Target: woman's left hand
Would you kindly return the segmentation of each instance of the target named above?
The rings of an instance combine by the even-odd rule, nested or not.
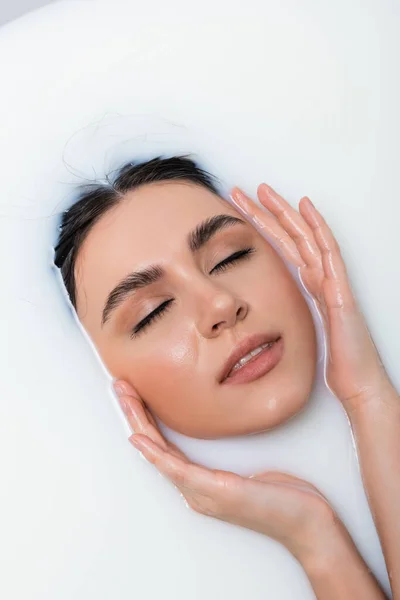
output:
[[[343,404],[344,408],[351,411],[378,394],[389,382],[388,378],[363,316],[353,294],[339,246],[329,226],[307,196],[303,197],[299,203],[299,212],[293,208],[267,184],[261,184],[258,188],[258,197],[260,202],[272,215],[263,210],[237,187],[232,190],[232,199],[249,219],[273,241],[281,251],[284,258],[299,268],[300,278],[315,301],[323,320],[327,339],[327,347],[326,380],[331,390]]]

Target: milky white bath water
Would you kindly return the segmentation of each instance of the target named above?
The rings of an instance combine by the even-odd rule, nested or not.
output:
[[[225,190],[237,183],[254,196],[258,184],[265,180],[296,206],[303,195],[309,195],[331,226],[341,246],[353,285],[389,374],[399,388],[400,327],[397,312],[400,301],[397,231],[400,214],[397,185],[399,154],[399,9],[394,2],[294,2],[200,3],[192,6],[173,0],[166,6],[154,1],[149,8],[135,2],[67,1],[53,4],[0,30],[0,166],[1,172],[0,219],[1,327],[0,343],[2,383],[0,425],[1,486],[0,491],[0,595],[8,599],[185,599],[312,600],[313,594],[301,567],[281,546],[263,536],[188,511],[178,492],[132,449],[107,374],[74,317],[52,266],[52,250],[60,213],[72,200],[76,184],[99,177],[128,160],[181,151],[194,153],[204,166],[221,178]],[[380,547],[363,489],[349,426],[339,402],[326,389],[323,378],[323,338],[319,329],[318,377],[312,398],[304,411],[283,426],[266,434],[216,441],[193,440],[164,429],[165,433],[201,464],[245,474],[271,468],[291,472],[316,484],[338,511],[364,557],[387,590],[388,582]]]

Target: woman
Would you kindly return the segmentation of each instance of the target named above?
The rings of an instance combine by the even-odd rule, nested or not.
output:
[[[203,438],[255,433],[279,425],[301,410],[311,393],[315,372],[316,346],[314,329],[308,306],[280,256],[251,224],[251,220],[271,237],[285,258],[296,268],[322,314],[328,341],[326,381],[345,409],[355,433],[366,489],[384,552],[394,598],[400,598],[400,532],[398,528],[400,499],[400,400],[385,371],[351,291],[338,245],[324,220],[306,196],[300,202],[300,214],[264,183],[258,188],[259,201],[272,214],[266,213],[235,187],[231,195],[240,213],[221,198],[213,178],[187,158],[176,157],[126,165],[109,185],[91,185],[64,215],[54,262],[61,270],[70,299],[111,374],[117,379],[115,388],[135,435],[129,438],[133,445],[180,489],[192,509],[261,532],[281,542],[301,562],[319,599],[380,598],[385,597],[326,499],[311,485],[288,474],[271,472],[249,478],[196,466],[160,435],[154,416],[182,434]]]

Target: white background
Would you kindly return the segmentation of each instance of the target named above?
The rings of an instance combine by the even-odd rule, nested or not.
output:
[[[27,12],[32,10],[43,6],[52,0],[14,0],[10,2],[6,0],[2,0],[0,4],[0,25],[8,22],[22,15]]]
[[[89,177],[107,165],[136,153],[193,146],[227,185],[239,184],[253,194],[259,182],[266,180],[294,204],[307,193],[323,213],[337,236],[356,292],[385,365],[395,384],[400,387],[398,364],[400,349],[398,242],[399,103],[399,5],[393,1],[374,2],[250,1],[246,3],[154,3],[82,1],[57,2],[1,29],[0,164],[2,187],[0,198],[0,339],[2,391],[0,401],[0,595],[10,600],[164,598],[176,600],[205,598],[309,600],[314,597],[299,565],[277,544],[256,534],[189,512],[176,491],[132,450],[107,377],[65,303],[51,264],[58,214],[67,205],[72,186],[80,180],[70,170]],[[312,481],[326,494],[350,531],[367,562],[386,587],[388,578],[363,490],[348,425],[339,403],[319,383],[306,411],[287,425],[266,435],[237,440],[206,442],[178,438],[191,457],[208,465],[247,473],[264,468],[280,468]],[[166,119],[171,133],[156,135],[164,126],[153,124],[148,138],[137,135],[139,119]]]

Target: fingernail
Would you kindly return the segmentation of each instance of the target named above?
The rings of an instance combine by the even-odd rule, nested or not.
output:
[[[315,207],[315,205],[314,204],[309,197],[306,197],[309,202],[314,209]]]
[[[126,401],[124,396],[126,395],[126,391],[124,387],[124,386],[117,382],[117,383],[114,384],[114,389],[117,395],[119,403],[124,413],[127,415],[130,410],[130,407]]]
[[[119,397],[123,396],[125,392],[124,387],[118,382],[117,382],[112,385],[114,385],[114,389],[116,393]]]
[[[238,208],[242,208],[240,206],[232,194],[229,194],[229,197],[234,205]]]
[[[140,439],[139,441],[134,434],[128,438],[130,443],[137,449],[140,449],[141,447]]]
[[[243,210],[244,209],[248,209],[248,203],[246,198],[243,193],[238,190],[234,191],[234,195],[232,194],[231,193],[230,197],[232,201],[235,205]]]
[[[265,182],[264,181],[261,185],[263,186],[265,190],[268,194],[273,196],[276,192],[273,187],[272,187],[268,184]]]

